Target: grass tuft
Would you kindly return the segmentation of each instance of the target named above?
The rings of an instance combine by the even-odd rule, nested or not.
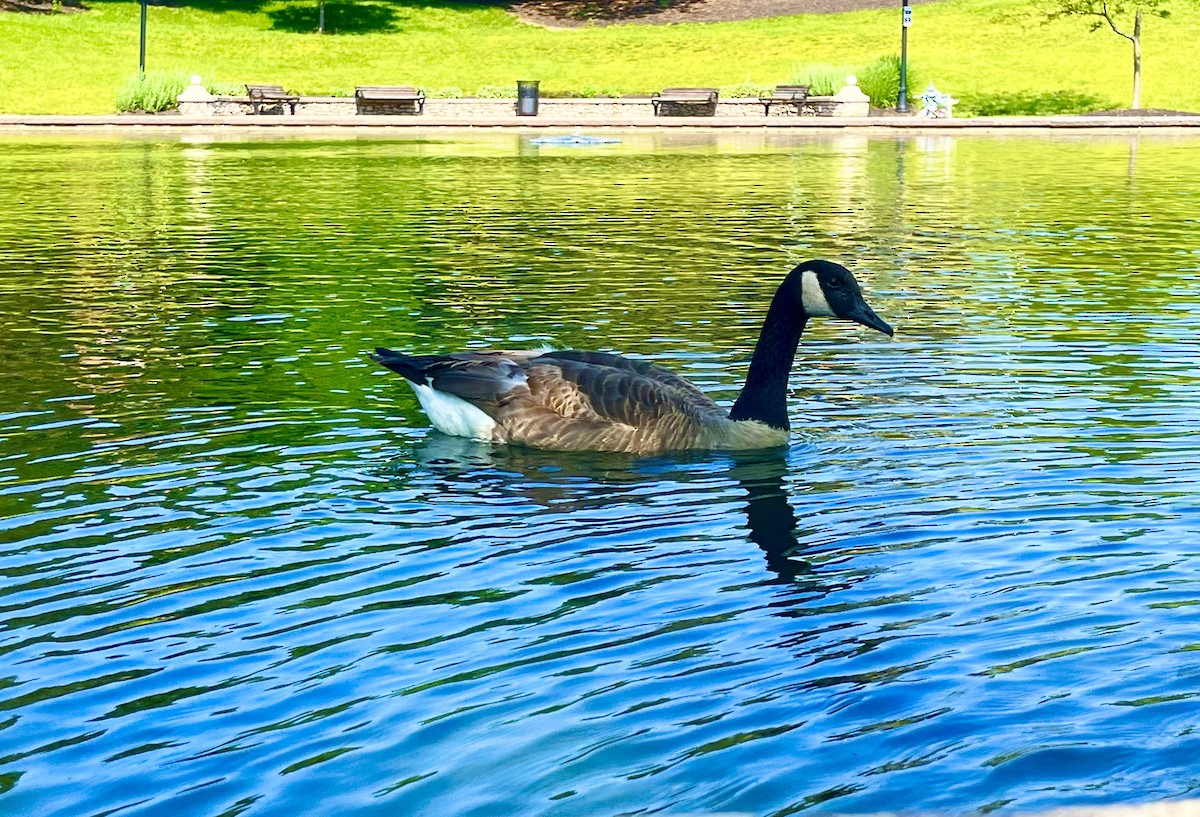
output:
[[[810,94],[816,96],[830,96],[836,94],[845,84],[846,76],[857,74],[857,69],[852,67],[822,64],[796,66],[793,75],[792,84],[806,84],[810,86]]]
[[[898,103],[900,87],[900,55],[890,55],[881,58],[859,70],[857,75],[859,88],[870,98],[872,106],[879,108],[894,108]],[[921,91],[913,69],[912,61],[908,61],[906,77],[907,95],[910,101]]]
[[[474,97],[478,99],[496,99],[517,98],[517,89],[515,83],[509,86],[491,85],[482,85],[477,88],[475,92]]]
[[[206,89],[212,94],[219,96],[246,96],[245,84],[224,81],[205,82]]]
[[[721,86],[718,90],[721,98],[752,98],[760,96],[760,94],[769,93],[773,90],[773,86],[756,83],[747,80],[747,81],[734,85]]]
[[[177,98],[189,84],[189,76],[180,72],[149,72],[128,77],[117,92],[115,104],[118,112],[160,112],[178,107]]]

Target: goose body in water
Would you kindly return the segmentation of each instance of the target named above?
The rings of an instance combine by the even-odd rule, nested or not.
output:
[[[728,413],[687,380],[657,365],[606,353],[582,351],[479,351],[415,357],[379,347],[372,358],[407,379],[433,426],[444,433],[498,443],[518,443],[545,449],[607,451],[646,454],[689,449],[754,449],[785,445],[790,431],[786,401],[789,374],[802,333],[810,316],[847,319],[892,336],[893,329],[867,305],[852,274],[843,265],[818,259],[797,266],[785,279],[773,297],[752,358],[745,387]]]

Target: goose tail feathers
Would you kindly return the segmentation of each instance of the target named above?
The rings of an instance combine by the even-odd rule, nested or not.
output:
[[[377,347],[370,357],[379,364],[401,375],[412,383],[419,385],[429,385],[424,371],[427,361],[415,356],[411,356],[382,347]]]

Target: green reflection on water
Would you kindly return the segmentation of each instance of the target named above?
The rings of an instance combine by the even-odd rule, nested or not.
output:
[[[88,814],[199,791],[207,814],[263,801],[292,814],[332,792],[393,797],[400,812],[437,797],[522,806],[542,797],[596,811],[725,809],[785,813],[814,807],[873,814],[903,800],[924,811],[1043,807],[1090,789],[1178,794],[1193,757],[1173,709],[1195,696],[1181,657],[1199,649],[1179,615],[1194,607],[1195,420],[1200,139],[1180,137],[768,135],[629,134],[602,149],[540,149],[514,133],[435,140],[294,138],[283,140],[2,137],[0,150],[0,536],[7,537],[0,604],[9,633],[1,731],[12,747],[0,784],[38,813],[84,791]],[[655,358],[727,401],[739,385],[767,298],[791,263],[815,255],[846,261],[899,334],[893,342],[844,324],[812,322],[793,377],[794,447],[753,458],[692,454],[659,460],[507,450],[431,435],[409,392],[362,356],[377,343],[425,352],[476,345],[593,347]],[[89,785],[62,790],[63,767]],[[1145,733],[1175,737],[1142,748]]]
[[[1195,383],[1195,372],[1155,353],[1193,323],[1187,291],[1200,264],[1200,139],[1132,136],[871,136],[850,133],[806,137],[757,134],[626,134],[621,144],[585,149],[537,147],[518,134],[441,139],[98,139],[5,137],[0,146],[0,253],[0,346],[4,405],[45,410],[52,398],[55,422],[75,416],[92,439],[117,441],[162,406],[357,407],[381,386],[360,353],[378,343],[431,351],[477,344],[582,346],[660,357],[727,399],[736,387],[766,299],[790,263],[817,255],[851,264],[903,338],[956,351],[1058,394],[1051,381],[1066,375],[1099,403],[1151,400]],[[837,344],[857,336],[842,326],[813,324],[806,339],[806,363],[823,378]],[[972,348],[972,336],[1011,335],[1011,347]]]

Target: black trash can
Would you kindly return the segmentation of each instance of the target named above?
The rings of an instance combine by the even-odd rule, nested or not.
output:
[[[536,116],[538,112],[538,89],[539,81],[526,81],[517,81],[517,88],[518,92],[516,113],[520,116]]]

